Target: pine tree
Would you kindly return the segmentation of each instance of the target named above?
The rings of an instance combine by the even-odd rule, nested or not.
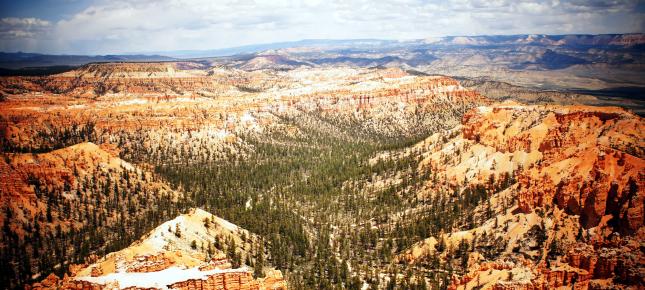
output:
[[[53,219],[52,214],[51,207],[49,203],[47,203],[46,208],[46,217],[48,222],[51,223]]]
[[[439,252],[444,252],[444,251],[446,248],[446,243],[444,238],[443,235],[442,236],[439,242],[436,246],[436,251]]]
[[[181,230],[179,226],[179,223],[177,223],[175,227],[175,233],[174,233],[177,238],[181,238]]]
[[[257,257],[255,262],[254,273],[255,277],[258,278],[262,276],[263,276],[264,258],[263,250],[260,250]]]

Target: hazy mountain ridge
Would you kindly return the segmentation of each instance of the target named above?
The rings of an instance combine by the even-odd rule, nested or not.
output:
[[[526,50],[543,47],[565,51],[581,53],[587,50],[626,52],[642,51],[642,46],[645,42],[644,34],[607,34],[605,35],[517,35],[495,36],[451,36],[428,39],[402,41],[370,39],[327,40],[323,39],[242,46],[242,47],[200,51],[156,52],[152,54],[134,54],[94,56],[74,55],[50,55],[31,53],[0,53],[0,67],[13,69],[35,66],[39,67],[57,65],[64,65],[71,66],[94,62],[131,61],[165,61],[180,58],[197,58],[220,57],[239,55],[256,54],[267,51],[282,51],[287,53],[334,52],[346,57],[351,57],[351,52],[368,52],[377,53],[416,52],[420,50],[439,51],[449,48],[457,50],[465,48],[477,48],[483,50],[501,48]],[[544,60],[557,64],[552,56]],[[547,67],[552,69],[557,67]]]
[[[28,53],[18,52],[14,53],[0,52],[0,68],[11,69],[15,70],[33,67],[64,66],[78,66],[95,62],[104,62],[127,61],[131,62],[148,61],[169,61],[174,59],[170,57],[159,55],[144,55],[140,54],[134,55],[98,55],[94,56],[80,55],[53,55],[33,53]]]

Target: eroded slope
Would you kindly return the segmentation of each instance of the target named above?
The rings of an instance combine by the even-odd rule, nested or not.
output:
[[[429,167],[450,184],[463,188],[483,191],[489,197],[474,212],[475,223],[463,230],[432,237],[416,245],[402,256],[402,261],[413,263],[459,263],[469,272],[462,279],[453,281],[452,287],[460,288],[491,287],[500,289],[517,287],[538,289],[564,286],[621,288],[627,285],[642,287],[644,265],[640,246],[643,242],[643,178],[645,173],[643,123],[641,118],[618,108],[607,108],[564,106],[530,106],[509,103],[487,107],[480,107],[466,114],[456,136],[442,141],[438,134],[421,143],[427,151],[421,167]]]

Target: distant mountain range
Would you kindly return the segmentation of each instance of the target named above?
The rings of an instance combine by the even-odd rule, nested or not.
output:
[[[211,50],[189,50],[152,52],[152,54],[164,55],[177,58],[196,58],[226,56],[254,53],[269,50],[310,47],[331,49],[348,48],[372,48],[379,49],[409,47],[421,45],[476,46],[517,45],[560,46],[577,47],[602,46],[611,47],[645,45],[645,34],[615,34],[593,35],[533,35],[523,34],[521,35],[494,35],[472,36],[449,36],[436,38],[401,41],[377,39],[348,39],[340,40],[318,39],[309,39],[297,41],[251,45]]]
[[[160,55],[97,55],[93,56],[83,55],[54,55],[18,52],[14,53],[0,52],[0,68],[12,70],[31,68],[31,71],[37,71],[37,68],[52,67],[61,67],[78,66],[89,63],[96,62],[126,62],[149,61],[165,61],[174,60],[173,58]]]
[[[36,53],[14,52],[0,52],[0,70],[0,74],[22,69],[30,68],[27,72],[43,71],[44,67],[58,67],[61,69],[96,62],[128,62],[171,61],[181,59],[213,57],[229,56],[240,54],[250,54],[273,49],[281,49],[295,47],[363,47],[368,46],[381,47],[398,43],[397,41],[388,40],[366,39],[344,40],[321,40],[311,39],[289,42],[285,42],[251,45],[219,49],[207,50],[188,50],[166,51],[150,52],[143,54],[101,55],[53,55]]]
[[[394,40],[364,39],[346,39],[342,40],[318,39],[305,39],[305,40],[248,45],[235,47],[207,50],[188,50],[166,51],[150,52],[150,54],[155,54],[164,55],[176,58],[200,58],[213,57],[230,56],[240,54],[250,54],[270,50],[307,47],[327,48],[350,47],[372,47],[379,48],[391,46],[401,42]]]
[[[634,34],[572,35],[513,35],[491,36],[452,36],[404,41],[371,39],[356,39],[336,40],[314,39],[242,46],[222,49],[203,50],[160,51],[143,54],[111,55],[51,55],[31,53],[0,53],[0,75],[35,75],[57,73],[84,64],[96,62],[148,62],[184,60],[188,59],[218,62],[218,59],[227,61],[232,59],[242,61],[263,55],[262,64],[239,67],[264,68],[267,62],[282,60],[285,69],[299,66],[350,65],[362,67],[385,66],[421,67],[426,66],[440,67],[447,66],[451,67],[490,64],[500,64],[515,70],[533,69],[542,70],[553,70],[564,69],[574,65],[580,65],[604,63],[609,64],[639,64],[645,51],[645,34]]]

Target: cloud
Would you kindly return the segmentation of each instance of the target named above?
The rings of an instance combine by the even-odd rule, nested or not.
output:
[[[0,19],[0,51],[15,51],[19,50],[26,51],[45,51],[46,49],[45,44],[51,35],[52,23],[48,21],[36,18],[26,18],[8,17]]]
[[[538,33],[543,34],[642,32],[645,28],[643,8],[635,1],[600,0],[584,1],[580,0],[562,1],[557,0],[525,1],[497,0],[490,1],[478,0],[307,0],[303,1],[293,0],[133,0],[97,0],[75,14],[52,23],[35,18],[4,18],[0,23],[0,49],[31,49],[44,52],[73,53],[115,53],[194,49],[209,49],[259,43],[296,40],[307,38],[372,38],[405,39],[449,35],[506,34]]]
[[[45,20],[34,18],[25,18],[7,17],[9,18],[4,18],[0,19],[0,23],[4,26],[4,25],[8,26],[37,27],[42,27],[49,26],[50,22]]]
[[[23,18],[9,17],[7,18],[0,18],[0,39],[10,39],[33,38],[37,36],[42,34],[50,28],[51,22],[36,18]]]

